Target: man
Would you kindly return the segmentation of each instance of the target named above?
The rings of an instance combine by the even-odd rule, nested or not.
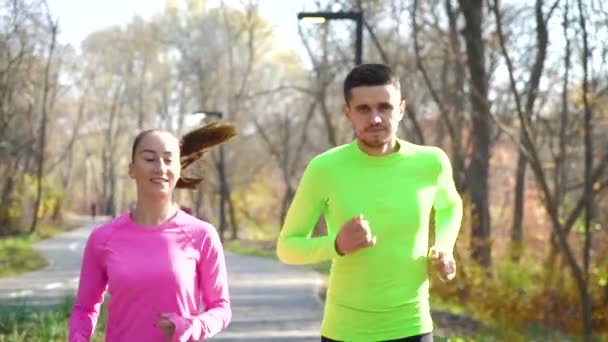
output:
[[[345,113],[356,134],[356,139],[350,144],[339,146],[315,157],[306,168],[287,214],[277,245],[277,254],[282,262],[290,264],[309,264],[331,259],[332,263],[321,331],[321,341],[432,341],[433,323],[430,315],[428,259],[444,280],[450,280],[455,276],[456,266],[452,254],[462,218],[462,203],[454,185],[449,159],[440,148],[416,145],[397,138],[396,133],[406,107],[401,97],[399,81],[388,66],[377,64],[364,64],[354,68],[344,81]],[[310,237],[320,214],[324,214],[327,224],[327,236]],[[435,208],[435,241],[430,253],[428,248],[430,211]]]

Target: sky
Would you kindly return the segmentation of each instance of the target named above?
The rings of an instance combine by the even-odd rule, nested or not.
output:
[[[124,25],[130,21],[133,16],[138,15],[144,18],[148,18],[163,11],[165,7],[165,0],[48,0],[52,16],[59,19],[60,31],[59,41],[63,43],[69,43],[75,47],[79,46],[81,41],[89,34],[97,30],[114,25]],[[297,12],[304,10],[312,10],[313,0],[260,0],[260,13],[266,18],[277,28],[276,32],[281,42],[287,47],[302,51],[302,44],[297,33]],[[216,7],[221,1],[208,0],[208,7]],[[228,4],[239,4],[240,0],[223,0]]]

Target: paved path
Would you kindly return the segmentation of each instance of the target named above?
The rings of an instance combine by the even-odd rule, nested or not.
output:
[[[306,268],[287,266],[270,259],[244,256],[226,253],[233,310],[233,319],[228,329],[216,336],[213,340],[230,341],[279,341],[292,342],[319,341],[319,329],[322,313],[322,304],[318,298],[317,293],[320,280],[316,272]],[[12,278],[0,278],[0,306],[48,305],[60,302],[67,296],[73,296],[76,292],[82,252],[87,238],[94,225],[90,220],[82,220],[81,228],[41,242],[34,247],[49,260],[49,266],[41,270]]]
[[[319,329],[322,313],[322,304],[317,295],[318,287],[320,281],[316,272],[303,268],[285,266],[273,260],[255,257],[250,257],[228,254],[227,257],[231,295],[233,306],[233,317],[232,322],[228,329],[218,335],[215,339],[225,341],[281,341],[290,342],[319,341]]]
[[[0,302],[2,306],[47,305],[57,304],[69,296],[73,296],[77,288],[82,252],[87,238],[95,223],[87,219],[80,219],[75,222],[83,227],[52,238],[44,240],[35,245],[34,249],[48,260],[49,265],[43,269],[11,278],[0,278]],[[97,223],[102,222],[98,219]]]

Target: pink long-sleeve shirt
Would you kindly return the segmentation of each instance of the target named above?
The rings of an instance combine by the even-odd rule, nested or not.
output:
[[[92,232],[85,247],[77,297],[69,323],[69,342],[89,341],[94,331],[105,292],[109,293],[108,316],[106,331],[106,341],[112,342],[125,341],[165,341],[162,331],[156,325],[161,313],[168,313],[176,328],[171,341],[196,341],[211,337],[227,326],[231,318],[231,311],[224,254],[220,240],[214,227],[179,210],[174,218],[159,226],[144,227],[132,221],[129,212],[113,221],[97,228]]]

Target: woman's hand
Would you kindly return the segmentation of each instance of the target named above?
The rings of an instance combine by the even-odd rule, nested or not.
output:
[[[170,315],[171,314],[165,313],[161,313],[160,316],[159,320],[157,321],[157,325],[162,331],[167,341],[170,341],[175,331],[175,326],[173,322],[169,319]]]

